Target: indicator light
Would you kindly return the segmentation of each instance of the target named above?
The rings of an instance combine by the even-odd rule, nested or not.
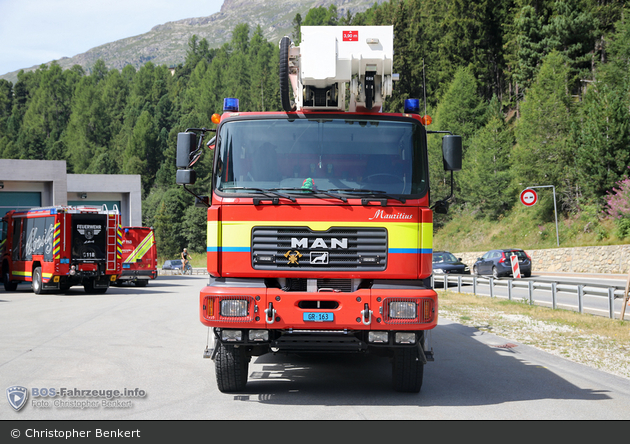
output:
[[[226,112],[238,112],[239,110],[239,99],[235,98],[225,98],[224,101],[223,111]]]
[[[406,99],[404,103],[404,113],[408,113],[419,114],[420,108],[420,104],[419,99]]]

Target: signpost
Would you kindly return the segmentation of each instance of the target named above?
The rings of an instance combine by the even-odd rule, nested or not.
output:
[[[554,209],[556,230],[557,246],[559,246],[559,238],[558,225],[557,214],[556,201],[555,186],[551,185],[546,185],[544,186],[535,186],[529,187],[523,190],[520,195],[520,200],[523,205],[530,207],[534,205],[538,200],[537,193],[533,190],[536,188],[552,188],[553,190]]]

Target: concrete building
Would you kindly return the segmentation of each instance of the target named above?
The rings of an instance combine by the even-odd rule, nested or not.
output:
[[[127,226],[142,226],[141,187],[141,176],[135,175],[66,174],[66,161],[52,161],[0,159],[0,217],[13,209],[25,210],[29,208],[62,205],[105,205],[111,210],[115,204],[121,213],[122,225]]]

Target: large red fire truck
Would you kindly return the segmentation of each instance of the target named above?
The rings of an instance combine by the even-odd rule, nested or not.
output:
[[[110,283],[116,280],[122,269],[122,233],[120,227],[120,215],[117,208],[110,210],[105,206],[99,207],[81,206],[57,206],[53,207],[35,208],[27,211],[10,211],[2,219],[2,247],[0,248],[3,283],[6,291],[15,291],[20,282],[30,282],[34,293],[38,294],[48,291],[64,291],[75,285],[83,285],[86,293],[105,293],[109,287]]]
[[[211,117],[216,129],[190,129],[178,135],[177,183],[185,187],[195,183],[193,166],[204,148],[203,135],[212,130],[217,133],[206,145],[215,151],[211,196],[197,196],[197,201],[207,200],[207,267],[210,277],[209,284],[200,291],[200,322],[213,329],[214,349],[207,347],[204,356],[214,359],[218,388],[225,393],[244,389],[251,357],[271,353],[293,353],[370,352],[391,358],[395,390],[418,393],[422,384],[424,364],[434,358],[427,333],[438,324],[438,300],[431,284],[433,211],[446,212],[449,196],[430,207],[427,142],[429,116],[419,116],[419,100],[408,100],[402,113],[380,113],[383,99],[392,94],[393,27],[323,27],[301,27],[301,47],[294,47],[287,36],[280,41],[280,91],[284,112],[239,112],[237,99],[224,99],[224,114]],[[442,141],[444,169],[451,172],[461,169],[461,138],[446,131]]]
[[[126,282],[133,283],[134,285],[143,287],[149,284],[149,280],[157,278],[157,250],[155,241],[154,230],[150,227],[122,227],[122,272],[115,284],[120,285]]]

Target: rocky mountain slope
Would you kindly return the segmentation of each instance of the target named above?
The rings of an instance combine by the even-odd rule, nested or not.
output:
[[[206,38],[211,47],[218,47],[230,40],[232,31],[235,25],[241,23],[248,23],[252,31],[260,24],[266,38],[271,41],[278,41],[284,35],[290,35],[293,27],[292,22],[296,14],[300,13],[304,19],[309,9],[321,6],[327,7],[331,4],[336,4],[341,18],[348,11],[354,14],[363,11],[377,3],[381,3],[386,0],[225,0],[219,12],[206,17],[191,18],[157,25],[147,33],[119,40],[96,47],[76,56],[63,58],[57,61],[62,68],[67,69],[76,64],[81,65],[89,72],[90,67],[99,59],[103,59],[108,68],[116,68],[121,69],[128,64],[138,68],[148,61],[161,65],[173,66],[184,61],[189,38],[194,34],[200,38]],[[0,77],[15,83],[18,71],[5,74]],[[23,69],[27,71],[37,69],[39,65]]]

